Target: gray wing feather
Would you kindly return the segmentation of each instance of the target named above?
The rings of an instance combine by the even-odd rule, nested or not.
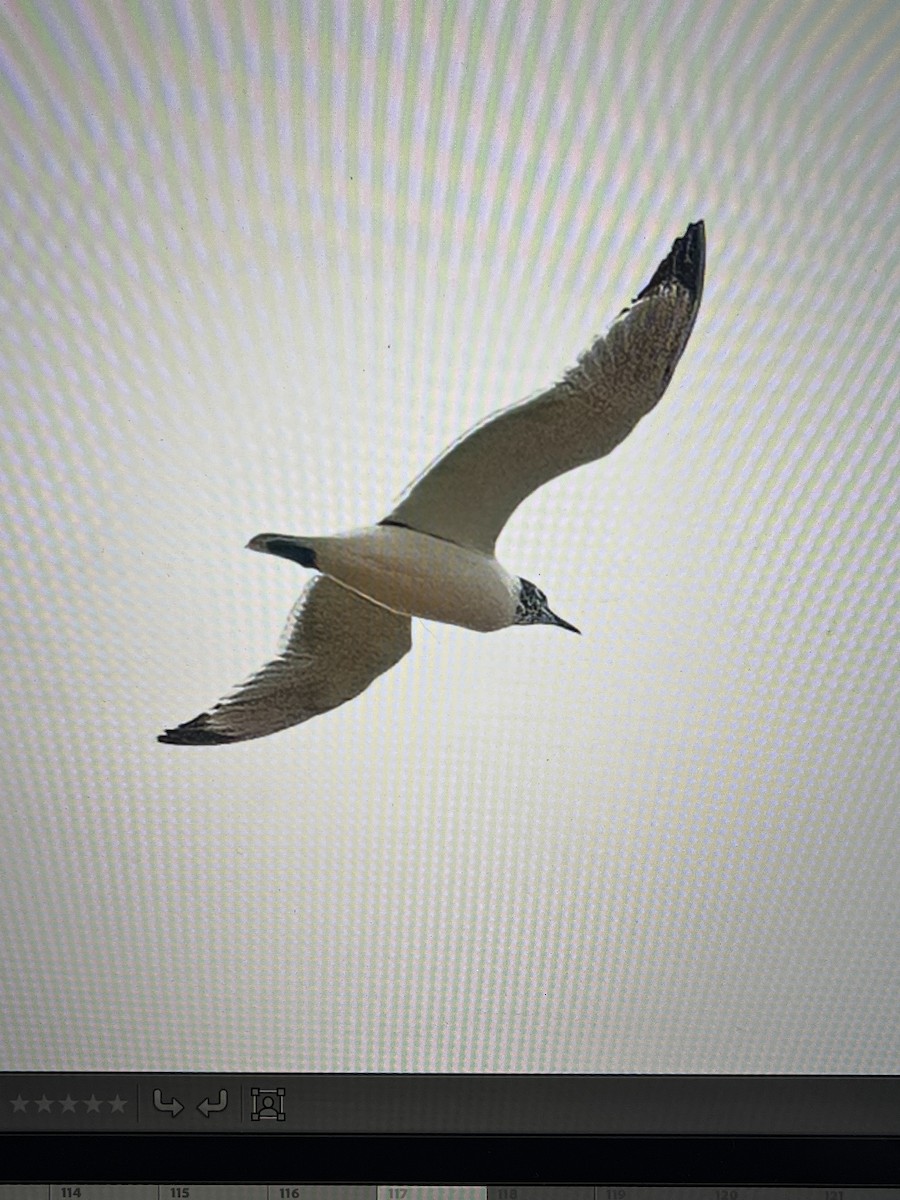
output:
[[[702,295],[705,258],[705,233],[702,221],[688,227],[642,292],[557,384],[545,392],[493,414],[444,452],[424,473],[382,523],[401,525],[491,554],[509,516],[526,497],[549,480],[611,452],[658,402],[669,382],[693,328]]]
[[[336,707],[360,694],[382,673],[399,661],[411,649],[411,620],[368,601],[325,576],[317,575],[307,586],[291,612],[276,657],[203,714],[159,736],[161,742],[177,744],[222,744],[264,736],[300,723]]]

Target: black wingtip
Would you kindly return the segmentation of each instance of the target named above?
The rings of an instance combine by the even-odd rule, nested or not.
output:
[[[214,730],[209,726],[209,715],[205,713],[175,728],[167,730],[156,738],[158,742],[169,744],[186,745],[211,745],[226,744],[236,740],[231,737]]]
[[[702,292],[705,266],[705,225],[703,219],[689,225],[684,235],[675,241],[669,254],[660,264],[650,281],[634,300],[645,298],[667,284],[676,283],[698,298]]]
[[[307,568],[318,569],[315,551],[310,547],[299,544],[298,539],[272,534],[261,534],[251,539],[247,544],[246,548],[252,549],[282,557],[295,562]]]

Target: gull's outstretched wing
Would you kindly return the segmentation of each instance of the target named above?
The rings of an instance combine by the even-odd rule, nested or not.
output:
[[[318,574],[307,586],[291,612],[276,657],[203,714],[159,736],[159,742],[194,745],[222,744],[264,736],[297,724],[336,707],[363,692],[375,678],[399,661],[411,649],[411,620],[372,603],[324,576]]]
[[[659,401],[682,354],[695,321],[703,289],[705,254],[704,223],[691,224],[632,304],[586,352],[560,382],[542,394],[496,412],[453,444],[416,480],[400,503],[381,523],[406,526],[490,554],[503,527],[514,510],[535,489],[563,473],[608,454]]]

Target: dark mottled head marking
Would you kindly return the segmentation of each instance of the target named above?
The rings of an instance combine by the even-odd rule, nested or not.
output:
[[[530,581],[519,578],[519,595],[516,612],[513,624],[518,625],[546,624],[555,625],[577,633],[581,632],[572,625],[560,618],[549,609],[545,594]]]
[[[539,623],[541,614],[547,609],[547,600],[545,594],[530,581],[520,577],[520,588],[516,613],[515,624],[528,624]]]

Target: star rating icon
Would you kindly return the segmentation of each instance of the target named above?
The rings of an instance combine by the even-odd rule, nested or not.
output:
[[[124,1115],[129,1101],[117,1092],[112,1099],[99,1099],[93,1092],[88,1099],[77,1100],[68,1093],[61,1099],[48,1098],[45,1092],[38,1098],[25,1098],[20,1092],[15,1098],[10,1100],[14,1113],[26,1113],[32,1103],[38,1113],[52,1113],[54,1103],[58,1104],[61,1112],[75,1114],[77,1110],[77,1104],[82,1103],[88,1113],[100,1115],[103,1111],[101,1106],[108,1103],[111,1114]]]

